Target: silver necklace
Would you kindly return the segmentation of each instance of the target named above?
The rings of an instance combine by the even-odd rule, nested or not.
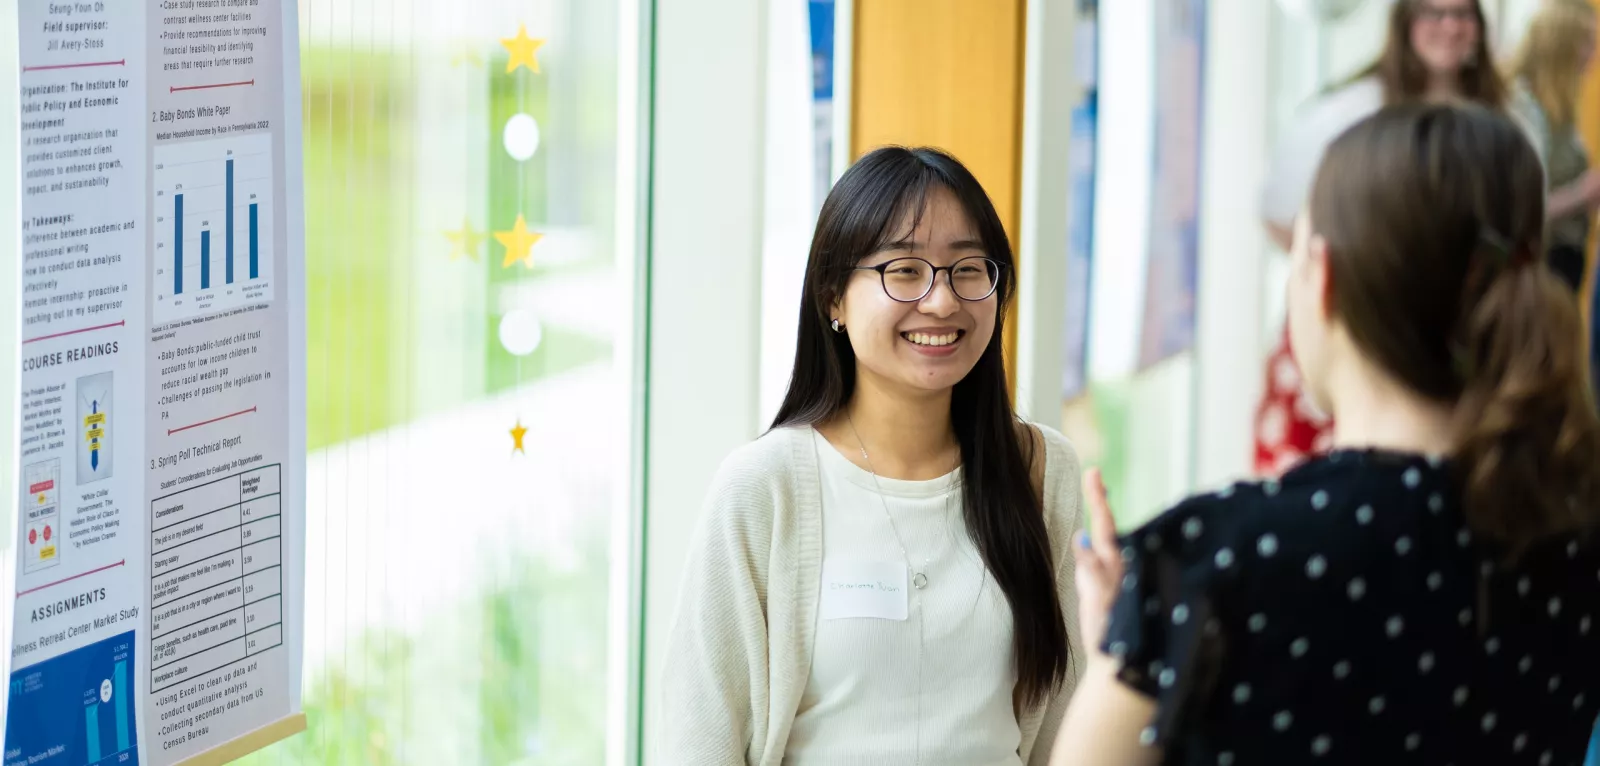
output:
[[[926,572],[932,557],[925,557],[923,571],[916,571],[899,534],[868,452],[850,416],[846,413],[847,419],[877,491],[884,513],[896,542],[900,549],[908,571],[913,572],[912,583],[916,590],[921,591],[929,584]],[[925,651],[925,625],[919,597],[917,613],[918,625],[918,650],[916,662],[917,671],[915,721],[915,765],[920,766],[920,751],[921,717],[923,689],[922,668]],[[948,521],[950,496],[955,491],[953,487],[946,495],[944,520]],[[956,462],[959,466],[959,451]]]
[[[912,573],[912,585],[918,590],[925,588],[928,583],[927,571],[932,557],[926,557],[921,572],[915,568],[899,534],[891,512],[888,507],[886,498],[881,488],[878,477],[867,450],[851,418],[847,413],[847,420],[857,441],[863,459],[873,480],[885,516],[895,540],[901,551],[907,567]],[[946,518],[948,515],[950,494],[946,493]],[[959,463],[959,452],[955,463],[951,468],[952,474]]]

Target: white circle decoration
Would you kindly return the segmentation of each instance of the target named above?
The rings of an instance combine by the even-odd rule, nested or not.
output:
[[[538,348],[542,340],[542,328],[538,320],[531,312],[521,309],[513,309],[501,318],[498,334],[500,341],[505,350],[515,356],[524,356],[531,353]]]
[[[540,141],[540,127],[533,117],[525,113],[520,113],[510,117],[503,130],[503,143],[508,154],[519,162],[529,160],[538,149]]]

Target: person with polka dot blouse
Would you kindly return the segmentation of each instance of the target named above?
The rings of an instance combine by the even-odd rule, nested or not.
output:
[[[1081,541],[1076,573],[1082,631],[1092,651],[1058,737],[1051,764],[1121,765],[1388,764],[1580,766],[1600,709],[1600,431],[1582,350],[1579,312],[1558,279],[1540,264],[1544,195],[1540,162],[1524,133],[1507,118],[1477,105],[1388,106],[1344,132],[1328,149],[1295,232],[1288,292],[1289,330],[1309,395],[1336,420],[1333,449],[1278,478],[1193,497],[1119,539],[1096,471],[1085,472],[1093,535]]]

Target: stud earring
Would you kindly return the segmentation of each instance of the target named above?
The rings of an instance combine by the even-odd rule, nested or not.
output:
[[[831,326],[832,330],[836,333],[844,333],[844,328],[840,321],[836,318],[832,320]]]

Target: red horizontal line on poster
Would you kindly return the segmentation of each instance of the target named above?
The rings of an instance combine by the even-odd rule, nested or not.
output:
[[[252,407],[247,409],[225,415],[215,418],[174,429],[167,430],[168,436],[181,432],[195,428],[246,414],[257,413],[257,407]]]
[[[68,64],[49,65],[27,66],[23,68],[23,72],[45,71],[84,68],[114,66],[125,66],[125,59],[116,61],[92,62]]]
[[[124,560],[75,575],[44,585],[18,592],[16,597],[19,597],[43,590],[103,571],[125,565],[125,560]]]
[[[105,329],[113,327],[124,326],[126,321],[118,321],[118,322],[79,329],[26,339],[21,342],[25,345],[31,343],[62,337]]]
[[[255,82],[253,79],[248,81],[177,87],[169,87],[169,92],[174,93],[179,92],[233,87],[246,86],[254,86]]]

